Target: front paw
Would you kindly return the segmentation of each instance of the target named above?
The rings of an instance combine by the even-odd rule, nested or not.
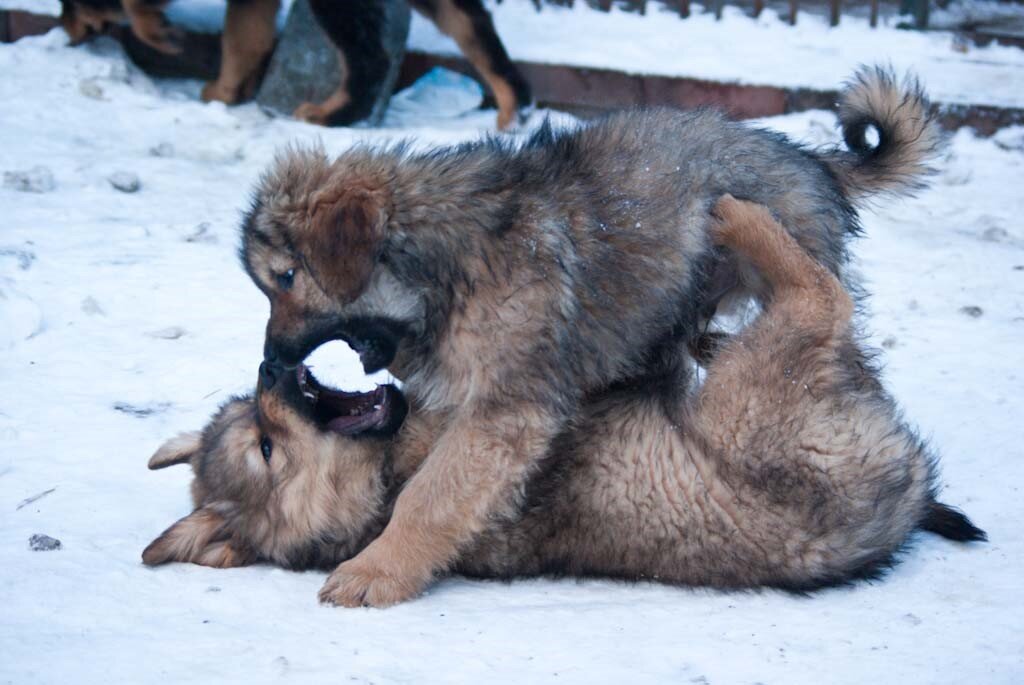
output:
[[[310,102],[304,102],[295,109],[293,115],[296,119],[317,125],[326,126],[332,112],[326,108],[318,104]]]
[[[358,556],[352,560],[342,563],[329,577],[319,593],[319,598],[322,603],[346,607],[388,607],[412,599],[421,593],[427,584],[425,580],[393,571],[375,563],[362,561]]]
[[[183,53],[185,35],[184,31],[177,27],[170,25],[161,13],[143,13],[130,17],[133,33],[141,41],[159,52],[170,55],[177,55]]]
[[[205,102],[217,101],[229,105],[236,104],[240,99],[236,89],[225,86],[219,81],[208,81],[203,87],[200,96],[201,100]]]

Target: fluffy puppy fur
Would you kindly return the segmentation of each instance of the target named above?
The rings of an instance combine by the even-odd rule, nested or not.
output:
[[[851,334],[852,301],[834,275],[806,254],[764,208],[725,197],[718,205],[717,242],[754,263],[767,282],[771,295],[763,315],[719,350],[700,389],[691,392],[688,378],[611,389],[584,402],[574,426],[555,439],[543,467],[532,472],[520,506],[487,524],[458,554],[452,567],[463,574],[490,578],[545,574],[595,575],[727,588],[772,586],[801,591],[876,575],[919,528],[959,541],[983,540],[985,535],[958,512],[936,501],[936,461],[904,422]],[[398,428],[403,411],[394,411],[395,396],[380,395],[359,417],[338,403],[337,395],[308,376],[262,366],[258,397],[231,401],[203,432],[170,441],[150,460],[151,469],[188,461],[194,469],[193,495],[196,510],[163,533],[142,554],[147,565],[181,561],[231,567],[262,560],[294,568],[330,568],[357,553],[385,527],[402,488],[412,480],[448,418],[414,408],[394,438],[384,436]],[[336,602],[339,577],[332,574],[320,594],[323,601]],[[373,432],[340,434],[357,423]]]
[[[915,82],[900,83],[883,70],[864,71],[843,95],[844,131],[854,150],[812,153],[777,134],[740,125],[713,111],[642,110],[619,113],[563,132],[544,127],[520,147],[494,139],[415,155],[403,148],[350,150],[332,162],[320,151],[292,150],[282,155],[260,182],[243,229],[242,261],[271,304],[264,355],[268,363],[291,368],[327,339],[345,339],[360,353],[367,372],[389,366],[420,411],[446,417],[427,458],[403,489],[384,532],[356,558],[339,567],[332,600],[342,604],[390,604],[416,595],[486,529],[491,519],[518,510],[522,488],[587,394],[645,374],[667,350],[696,333],[698,316],[726,295],[764,289],[744,258],[718,257],[708,237],[709,209],[726,191],[766,205],[816,259],[838,274],[845,260],[845,239],[859,229],[851,198],[885,190],[900,191],[916,184],[937,139],[926,100]],[[864,131],[871,126],[880,132],[876,149],[864,145]]]

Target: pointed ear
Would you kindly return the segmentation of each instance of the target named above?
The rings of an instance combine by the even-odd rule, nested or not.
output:
[[[165,468],[172,465],[186,463],[199,450],[201,442],[201,431],[182,433],[166,442],[153,454],[148,463],[148,469],[155,470]]]
[[[362,188],[347,188],[340,193],[334,191],[322,193],[313,201],[309,229],[301,247],[306,267],[312,277],[325,292],[346,302],[354,300],[366,289],[383,247],[387,219],[385,191]]]
[[[252,564],[255,554],[231,542],[225,528],[224,517],[209,507],[204,507],[183,518],[166,530],[142,552],[143,563],[153,566],[171,562],[183,562],[219,568],[227,568]]]

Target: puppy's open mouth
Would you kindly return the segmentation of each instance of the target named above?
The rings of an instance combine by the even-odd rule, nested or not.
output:
[[[300,365],[295,372],[300,391],[312,410],[315,420],[326,429],[350,436],[357,436],[370,434],[387,436],[395,434],[407,414],[407,406],[400,390],[393,385],[381,385],[369,392],[348,392],[328,387],[317,381],[305,365]]]

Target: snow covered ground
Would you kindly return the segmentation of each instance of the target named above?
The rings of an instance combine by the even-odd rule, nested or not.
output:
[[[572,7],[545,5],[539,13],[528,0],[486,1],[498,31],[513,60],[609,69],[639,74],[687,77],[714,81],[799,88],[833,89],[860,65],[886,62],[901,70],[911,69],[929,83],[935,102],[1024,108],[1024,49],[994,45],[981,48],[959,41],[952,33],[941,31],[920,32],[896,29],[907,17],[880,17],[878,28],[872,29],[865,18],[845,15],[838,27],[830,28],[824,17],[801,12],[797,26],[790,26],[770,7],[754,20],[746,9],[726,5],[721,22],[696,3],[691,17],[684,20],[663,5],[651,2],[646,16],[614,8],[605,14],[591,9],[581,0]],[[224,0],[172,0],[167,16],[196,30],[215,32],[222,26]],[[413,12],[408,48],[435,54],[459,56],[458,46],[424,18]],[[989,0],[967,0],[935,13],[935,19],[949,26],[972,17],[976,20],[1020,11]],[[36,12],[59,14],[59,0],[0,0],[0,7],[31,9]],[[291,0],[283,0],[278,23],[282,23]]]
[[[945,501],[962,507],[991,535],[991,543],[964,548],[925,535],[885,581],[798,598],[774,592],[726,594],[641,584],[536,580],[507,584],[448,579],[417,601],[384,611],[324,608],[315,599],[325,575],[259,567],[224,571],[178,565],[152,570],[140,565],[140,552],[162,529],[189,511],[187,468],[149,473],[144,464],[154,449],[177,431],[201,427],[217,405],[254,384],[268,305],[236,263],[236,229],[250,186],[277,146],[292,139],[320,139],[335,152],[357,140],[414,137],[424,145],[470,139],[493,125],[493,111],[391,117],[385,129],[326,130],[264,116],[254,105],[232,108],[196,102],[199,83],[157,83],[137,73],[111,43],[69,50],[60,31],[0,47],[0,172],[35,172],[40,194],[0,185],[0,683],[274,682],[851,683],[1020,683],[1024,678],[1024,529],[1022,420],[1024,416],[1024,128],[983,140],[958,132],[933,188],[912,201],[886,201],[864,216],[868,235],[854,246],[872,296],[870,326],[874,343],[883,344],[887,383],[944,457]],[[832,114],[813,112],[763,122],[814,144],[835,140]],[[333,382],[366,386],[355,360],[339,343],[323,353],[318,370]],[[142,187],[132,194],[116,190],[108,179],[119,171],[137,175]],[[30,552],[28,539],[39,532],[62,540],[58,551]]]

